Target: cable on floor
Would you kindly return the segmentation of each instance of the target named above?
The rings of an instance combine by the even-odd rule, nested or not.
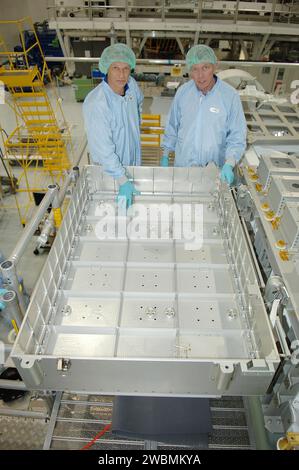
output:
[[[101,437],[111,428],[111,423],[107,425],[96,435],[96,436],[83,447],[79,450],[87,450]]]

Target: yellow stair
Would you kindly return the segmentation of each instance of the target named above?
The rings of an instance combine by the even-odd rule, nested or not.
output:
[[[27,188],[19,191],[27,191],[30,205],[32,201],[31,194],[35,189],[30,186],[29,180],[36,182],[36,175],[41,171],[48,171],[52,182],[57,181],[59,185],[65,174],[65,170],[69,169],[71,165],[69,155],[72,150],[70,131],[65,119],[57,94],[39,42],[31,18],[27,17],[16,21],[0,21],[0,64],[5,64],[0,66],[0,81],[4,83],[10,94],[7,104],[14,110],[16,119],[16,127],[6,139],[2,134],[2,140],[5,150],[5,158],[10,161],[15,160],[22,168],[24,172],[18,173],[20,181],[25,182]],[[10,51],[7,45],[9,41],[2,39],[3,34],[13,34],[19,37],[22,51]],[[38,51],[43,61],[40,69],[36,66],[30,66],[30,54],[34,49]],[[49,99],[45,85],[45,78],[47,78],[48,87],[52,87],[53,96],[56,95],[55,112]],[[27,48],[24,35],[24,31],[32,31],[36,41]],[[23,216],[16,197],[16,204],[23,224],[28,212],[28,207]],[[34,172],[34,176],[29,178],[27,173]],[[42,173],[43,182],[47,180]],[[59,123],[57,119],[57,111],[59,115]],[[41,161],[42,167],[38,168]],[[16,29],[11,31],[11,27]]]
[[[28,70],[18,69],[13,70],[11,69],[6,69],[4,66],[0,68],[0,80],[9,88],[25,87],[29,87],[36,86],[33,83],[38,73],[38,69],[36,65],[34,68]],[[40,81],[36,82],[40,84]],[[40,86],[42,85],[37,85]]]

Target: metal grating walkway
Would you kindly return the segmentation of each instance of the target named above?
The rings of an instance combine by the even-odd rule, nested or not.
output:
[[[58,394],[53,410],[44,447],[46,449],[64,449],[77,450],[82,448],[86,444],[111,421],[113,406],[113,396],[79,395],[65,393],[61,395]],[[226,397],[219,399],[210,399],[210,405],[212,417],[213,431],[209,438],[209,449],[252,449],[253,445],[250,440],[244,403],[242,397]],[[191,448],[186,446],[176,446],[151,441],[122,439],[116,437],[109,431],[91,447],[95,450],[118,450],[125,449],[130,450],[158,449],[170,450]]]

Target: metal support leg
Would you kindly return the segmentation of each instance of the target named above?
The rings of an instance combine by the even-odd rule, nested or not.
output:
[[[51,445],[51,442],[58,414],[59,411],[62,394],[62,392],[57,392],[56,396],[52,410],[52,412],[49,423],[47,434],[44,443],[43,450],[49,450]]]
[[[271,448],[268,440],[267,433],[264,423],[264,419],[263,415],[260,401],[259,397],[248,397],[244,402],[246,409],[248,417],[248,427],[253,430],[254,439],[255,443],[256,450],[270,450]]]

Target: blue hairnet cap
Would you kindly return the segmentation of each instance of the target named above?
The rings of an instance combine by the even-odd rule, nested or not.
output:
[[[99,61],[99,68],[102,73],[107,74],[109,68],[112,63],[117,62],[122,62],[126,63],[130,66],[131,70],[135,68],[136,62],[136,58],[134,52],[126,45],[121,43],[117,43],[106,48],[104,50]]]
[[[208,46],[204,45],[196,45],[191,48],[188,52],[186,56],[186,64],[189,70],[193,67],[192,66],[197,64],[204,63],[216,64],[217,62],[217,58],[213,50],[213,49]]]

